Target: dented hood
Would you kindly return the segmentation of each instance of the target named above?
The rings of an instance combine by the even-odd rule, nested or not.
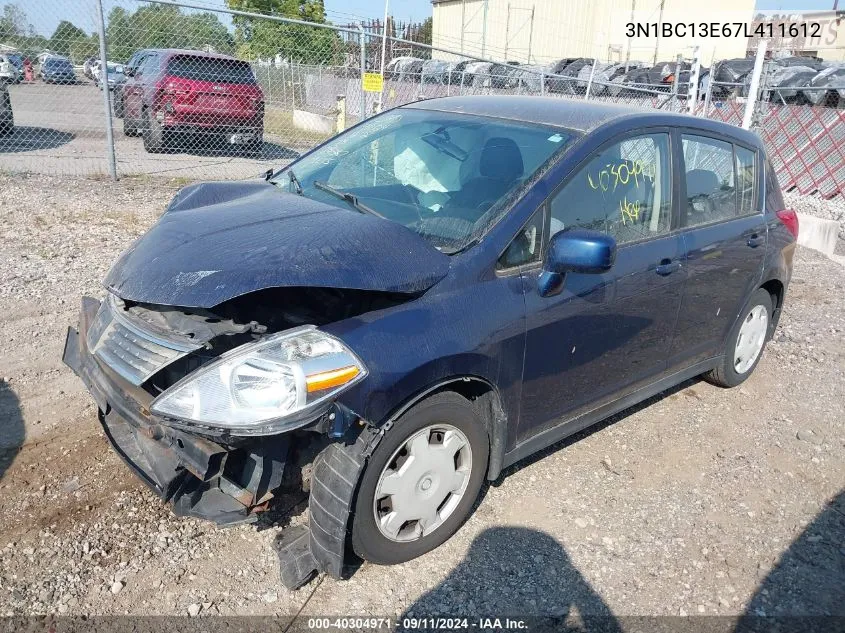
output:
[[[123,300],[176,306],[209,308],[243,294],[271,287],[325,287],[412,293],[423,292],[445,276],[449,267],[449,258],[402,224],[284,192],[269,182],[210,183],[188,186],[178,193],[160,220],[119,257],[105,279],[105,285]]]

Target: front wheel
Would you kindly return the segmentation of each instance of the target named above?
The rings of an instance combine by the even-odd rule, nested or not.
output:
[[[741,317],[734,326],[728,338],[723,357],[718,366],[703,376],[707,381],[722,387],[734,387],[745,381],[755,369],[761,357],[766,344],[773,313],[773,305],[771,296],[766,290],[761,288],[754,292],[744,309]]]
[[[164,151],[164,132],[160,123],[154,116],[150,116],[149,109],[145,109],[143,115],[143,126],[142,136],[144,149],[149,153],[158,153]]]
[[[471,513],[486,474],[489,454],[489,440],[483,423],[469,401],[453,392],[442,392],[426,399],[403,414],[375,450],[361,479],[352,526],[352,545],[358,556],[378,564],[398,564],[415,558],[434,549],[454,534]]]

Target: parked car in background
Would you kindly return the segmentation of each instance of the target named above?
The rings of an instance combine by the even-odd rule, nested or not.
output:
[[[467,77],[467,75],[465,71],[467,67],[473,61],[469,60],[464,60],[459,62],[454,62],[450,64],[449,73],[449,83],[452,85],[466,85],[472,83],[472,76]]]
[[[248,62],[224,55],[173,49],[147,51],[123,87],[124,133],[129,136],[142,135],[146,151],[158,152],[168,149],[180,138],[193,145],[203,139],[222,141],[241,147],[251,154],[259,155],[263,147],[264,96]]]
[[[75,84],[77,81],[77,77],[71,62],[67,58],[56,56],[50,56],[45,58],[40,67],[39,71],[39,75],[45,83],[64,84]]]
[[[570,94],[574,93],[575,76],[568,76],[564,75],[567,68],[573,64],[577,64],[579,69],[585,63],[592,63],[592,58],[564,58],[556,62],[551,66],[550,71],[551,76],[546,79],[546,89],[548,92]]]
[[[128,81],[129,76],[136,71],[145,55],[148,53],[160,49],[140,49],[132,54],[124,66],[124,75]],[[113,113],[118,118],[122,118],[124,113],[123,102],[123,88],[125,81],[115,85],[112,98]]]
[[[422,61],[418,58],[410,56],[401,56],[391,59],[385,66],[385,70],[384,75],[385,79],[400,81],[404,79],[403,74],[403,69],[413,62]]]
[[[10,134],[14,128],[14,119],[11,100],[6,82],[0,80],[0,136],[4,136]]]
[[[475,96],[425,100],[387,111],[343,132],[264,180],[194,184],[179,191],[156,224],[121,255],[105,278],[106,299],[84,298],[77,328],[68,329],[63,358],[91,391],[107,439],[149,486],[179,513],[227,524],[255,520],[284,484],[303,486],[299,473],[308,468],[309,524],[286,528],[278,550],[284,584],[296,588],[321,570],[340,578],[350,545],[359,557],[378,564],[398,564],[423,555],[449,539],[474,510],[481,488],[508,467],[617,413],[697,376],[727,389],[751,377],[777,327],[788,290],[798,230],[796,214],[786,208],[763,142],[750,131],[704,118],[558,98]]]
[[[431,59],[423,62],[421,69],[421,80],[423,83],[446,84],[449,78],[449,63],[444,61]]]
[[[807,102],[813,105],[823,105],[831,107],[838,107],[845,98],[845,66],[838,65],[825,68],[819,71],[799,92]]]
[[[476,88],[489,87],[490,81],[489,71],[493,64],[489,62],[470,62],[465,68],[464,77],[465,85],[470,85]]]
[[[117,86],[122,86],[126,81],[125,69],[124,65],[110,62],[107,62],[106,84],[107,84],[109,90],[115,90]],[[103,90],[103,74],[101,71],[98,75],[98,80],[97,84],[99,89]]]
[[[20,69],[13,59],[12,55],[0,53],[0,82],[4,82],[8,84],[13,83],[21,83],[23,71],[22,68],[22,57]]]
[[[591,94],[597,96],[606,95],[611,87],[610,84],[627,73],[644,67],[645,63],[637,61],[627,61],[629,62],[607,63],[603,63],[597,64],[594,73],[592,64],[586,64],[582,66],[578,73],[575,85],[578,90],[585,90],[590,79],[590,75],[593,74],[593,84],[591,87]]]
[[[94,80],[93,69],[94,64],[98,62],[98,57],[91,56],[86,59],[83,63],[83,68],[82,66],[84,76],[90,80]]]

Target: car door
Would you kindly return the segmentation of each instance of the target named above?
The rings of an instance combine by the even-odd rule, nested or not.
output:
[[[765,258],[767,231],[763,210],[762,193],[759,186],[760,161],[756,151],[736,144],[727,139],[690,131],[679,133],[679,140],[683,193],[681,208],[682,233],[687,251],[688,279],[681,305],[671,356],[673,365],[690,365],[720,355],[729,331],[748,297],[759,283]]]
[[[609,272],[602,274],[567,274],[562,291],[553,297],[538,294],[539,267],[524,272],[527,333],[518,441],[522,441],[655,379],[665,370],[686,273],[682,237],[673,231],[675,211],[673,201],[677,194],[673,181],[670,134],[666,129],[618,137],[602,147],[569,176],[547,203],[549,235],[572,229],[588,229],[606,232],[617,240],[616,262]]]
[[[131,85],[127,85],[124,96],[126,112],[130,118],[136,121],[140,121],[144,103],[145,93],[155,79],[158,72],[159,55],[153,52],[146,55],[140,60],[134,76]]]

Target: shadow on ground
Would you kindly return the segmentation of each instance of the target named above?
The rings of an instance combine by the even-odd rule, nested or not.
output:
[[[0,153],[15,153],[56,148],[65,145],[75,138],[74,134],[50,128],[23,126],[15,126],[10,133],[0,136]]]
[[[842,490],[816,517],[782,555],[775,566],[759,586],[746,611],[753,621],[756,616],[836,616],[841,627],[845,616],[845,490]],[[737,631],[744,630],[741,624]]]
[[[265,140],[260,154],[253,155],[246,152],[241,146],[224,143],[193,143],[189,141],[178,142],[165,153],[172,154],[183,154],[195,156],[228,158],[232,157],[245,158],[256,160],[292,160],[299,157],[300,153],[292,149]]]
[[[0,481],[19,452],[25,438],[25,432],[22,414],[20,408],[18,398],[9,385],[4,380],[0,379]]]
[[[485,530],[474,539],[466,556],[442,583],[419,598],[398,620],[401,629],[403,618],[454,617],[465,616],[474,621],[487,616],[500,619],[504,629],[505,618],[529,620],[528,630],[621,632],[621,628],[608,607],[572,563],[563,547],[552,536],[540,531],[522,527],[493,527]]]

